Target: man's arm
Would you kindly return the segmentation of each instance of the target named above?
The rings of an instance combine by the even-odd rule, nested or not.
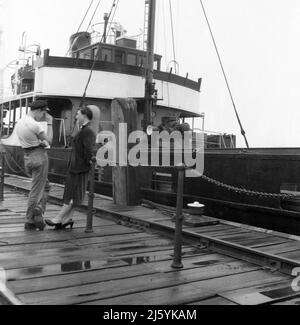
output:
[[[52,144],[53,138],[53,125],[52,127],[53,122],[53,118],[50,114],[46,113],[41,120],[37,121],[38,122],[46,122],[47,124],[47,133],[44,131],[39,127],[37,127],[36,133],[39,140],[43,142],[44,141],[46,141],[46,144],[43,145],[48,146],[51,144]]]
[[[44,131],[40,132],[37,136],[37,138],[42,142],[41,145],[46,147],[50,145],[50,141],[48,140],[50,140]]]

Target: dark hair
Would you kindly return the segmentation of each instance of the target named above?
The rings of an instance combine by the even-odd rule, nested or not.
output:
[[[31,109],[33,112],[33,110],[42,109],[49,110],[48,108],[48,104],[46,100],[37,100],[35,101],[34,101],[28,105]]]
[[[91,120],[93,119],[93,113],[91,109],[87,107],[84,107],[80,109],[81,114],[85,115],[85,117],[86,115],[88,119]]]

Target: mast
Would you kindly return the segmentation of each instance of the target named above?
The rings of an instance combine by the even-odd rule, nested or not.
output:
[[[104,23],[105,21],[104,28],[103,39],[103,43],[106,43],[107,39],[107,28],[109,20],[109,15],[110,14],[106,13],[104,15]]]
[[[146,70],[145,93],[145,99],[144,122],[144,131],[146,131],[147,127],[152,124],[152,119],[153,97],[154,91],[153,77],[154,55],[154,49],[155,29],[156,7],[156,0],[145,0],[146,9],[148,5],[148,23],[147,46]]]

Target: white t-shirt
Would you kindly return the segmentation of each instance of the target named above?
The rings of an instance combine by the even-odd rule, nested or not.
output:
[[[21,143],[22,148],[26,148],[35,147],[39,146],[41,142],[38,138],[38,136],[41,132],[45,132],[45,128],[42,125],[42,124],[34,120],[34,118],[29,115],[26,115],[26,116],[19,120],[16,125],[16,133],[19,139],[20,145]]]

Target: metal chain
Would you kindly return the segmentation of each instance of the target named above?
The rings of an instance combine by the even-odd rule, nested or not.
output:
[[[297,196],[293,194],[279,194],[262,192],[247,190],[246,189],[228,185],[204,175],[202,175],[201,178],[208,182],[217,186],[220,187],[227,189],[229,191],[233,191],[240,194],[244,194],[250,196],[258,196],[262,198],[275,198],[284,199],[293,198]]]

